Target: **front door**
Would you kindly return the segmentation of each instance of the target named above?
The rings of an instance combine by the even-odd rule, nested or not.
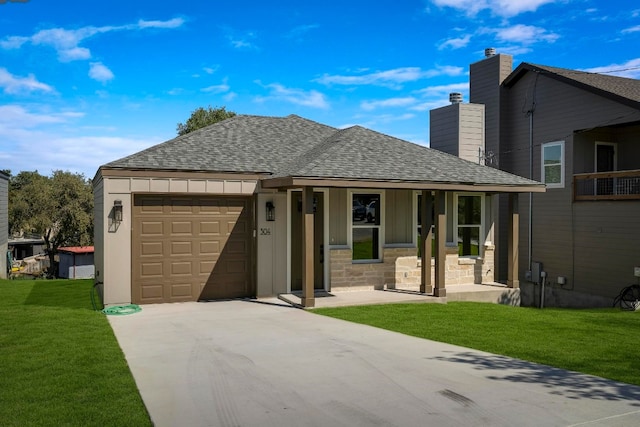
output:
[[[291,201],[292,199],[290,215],[291,223],[291,291],[298,291],[302,290],[302,212],[302,196],[301,192],[292,192]],[[314,289],[324,289],[324,194],[320,192],[314,192]]]
[[[616,170],[616,159],[615,144],[611,143],[601,143],[597,142],[596,145],[595,166],[596,172],[610,172]],[[596,195],[611,195],[615,194],[615,178],[598,178],[596,181]]]

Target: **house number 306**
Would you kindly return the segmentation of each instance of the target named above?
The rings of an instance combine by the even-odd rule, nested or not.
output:
[[[271,229],[269,228],[260,228],[260,235],[266,236],[267,235],[271,235]]]

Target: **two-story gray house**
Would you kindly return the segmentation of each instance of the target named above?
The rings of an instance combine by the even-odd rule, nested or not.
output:
[[[585,306],[610,306],[622,288],[640,280],[634,276],[635,267],[640,266],[640,127],[640,80],[539,65],[523,62],[514,71],[512,57],[487,49],[485,58],[470,65],[470,103],[454,103],[431,112],[431,146],[454,154],[545,183],[548,191],[519,198],[521,301],[529,305]],[[496,279],[505,279],[506,255],[501,245],[506,235],[506,203],[503,197],[495,196],[494,203],[499,216],[494,236],[496,243]],[[546,286],[542,299],[543,281]]]

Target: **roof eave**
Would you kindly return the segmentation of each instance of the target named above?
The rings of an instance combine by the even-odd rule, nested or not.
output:
[[[560,74],[554,73],[544,69],[528,63],[522,63],[503,81],[502,86],[509,88],[516,84],[516,82],[522,78],[528,71],[539,73],[558,81],[595,94],[614,101],[636,109],[640,109],[640,102],[627,98],[621,96],[606,90],[601,89],[591,85],[574,80]]]
[[[509,193],[525,193],[534,192],[538,193],[547,191],[545,184],[533,184],[529,185],[517,184],[510,185],[500,184],[489,184],[467,183],[394,180],[376,180],[320,177],[303,177],[287,176],[285,177],[275,177],[262,180],[261,184],[263,188],[278,188],[282,189],[287,188],[316,187],[396,189],[429,190],[463,191],[474,192]]]

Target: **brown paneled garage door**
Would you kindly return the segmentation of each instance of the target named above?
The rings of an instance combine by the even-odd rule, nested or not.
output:
[[[252,197],[246,197],[144,195],[134,195],[132,242],[132,302],[141,304],[190,301],[244,297],[253,295],[252,276]]]

